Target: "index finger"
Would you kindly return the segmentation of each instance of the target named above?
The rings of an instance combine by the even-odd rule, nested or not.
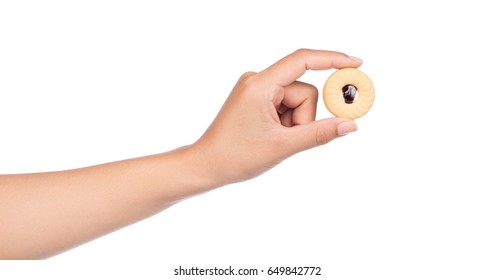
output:
[[[340,52],[320,50],[300,49],[285,57],[261,72],[259,74],[276,83],[281,86],[286,86],[294,82],[306,72],[306,70],[324,70],[334,68],[340,69],[343,68],[355,68],[361,65],[362,61],[358,58],[352,57]]]

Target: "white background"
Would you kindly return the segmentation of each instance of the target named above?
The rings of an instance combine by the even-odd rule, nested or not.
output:
[[[189,279],[185,277],[173,278],[173,269],[179,266],[222,267],[230,266],[266,269],[271,266],[321,266],[323,277],[291,276],[300,279],[495,279],[494,105],[493,66],[495,61],[493,37],[494,19],[490,3],[478,1],[407,2],[399,1],[250,1],[0,1],[0,173],[33,172],[73,168],[166,151],[196,141],[212,120],[238,78],[245,70],[259,71],[300,47],[337,50],[364,59],[361,69],[371,77],[376,87],[376,104],[366,116],[358,120],[360,131],[319,148],[292,157],[271,171],[251,181],[228,186],[191,199],[148,219],[43,262],[0,262],[0,279]],[[309,72],[300,79],[321,88],[332,71]],[[318,118],[330,117],[320,100]],[[266,279],[260,276],[235,279]]]

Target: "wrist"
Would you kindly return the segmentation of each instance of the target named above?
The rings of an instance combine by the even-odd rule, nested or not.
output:
[[[212,151],[207,146],[195,143],[186,147],[182,147],[177,151],[182,154],[184,159],[185,165],[187,169],[187,173],[191,181],[191,185],[198,193],[208,191],[222,186],[228,184],[228,182],[224,181],[221,173],[218,172],[218,164],[213,155],[212,157]]]
[[[214,161],[208,155],[208,150],[203,149],[194,144],[190,145],[184,146],[164,154],[164,162],[163,166],[168,166],[169,161],[171,165],[168,169],[172,172],[166,172],[169,173],[167,177],[177,183],[179,183],[174,186],[178,189],[175,193],[179,194],[178,200],[183,198],[212,190],[225,184],[219,175],[215,173],[212,167],[215,165]],[[170,186],[170,184],[165,184],[165,186]]]

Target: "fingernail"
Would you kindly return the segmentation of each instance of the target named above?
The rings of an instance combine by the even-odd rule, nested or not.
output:
[[[339,136],[343,136],[348,134],[357,130],[357,126],[355,122],[353,121],[344,121],[337,126],[337,133]]]
[[[351,59],[356,61],[362,63],[362,59],[352,56],[349,56],[350,59],[351,57]]]

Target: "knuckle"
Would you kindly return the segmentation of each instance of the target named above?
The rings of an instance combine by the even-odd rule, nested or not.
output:
[[[317,126],[315,132],[315,142],[316,146],[320,146],[329,143],[332,138],[332,134],[329,130],[325,129],[322,129]]]
[[[308,84],[309,89],[308,91],[311,98],[316,99],[318,98],[318,90],[314,85]]]
[[[301,48],[297,50],[294,53],[295,55],[304,56],[310,51],[309,49],[305,48]]]
[[[248,78],[257,74],[257,73],[252,71],[248,71],[244,73],[240,76],[239,80],[244,80]]]
[[[242,94],[250,93],[256,90],[258,82],[257,81],[257,73],[253,72],[247,72],[242,75],[241,76],[238,82],[237,87],[239,87],[240,91],[238,91]]]
[[[308,99],[313,102],[317,101],[319,93],[317,87],[311,84],[302,82],[295,82],[301,85],[300,89],[302,94],[304,95],[305,99]]]

